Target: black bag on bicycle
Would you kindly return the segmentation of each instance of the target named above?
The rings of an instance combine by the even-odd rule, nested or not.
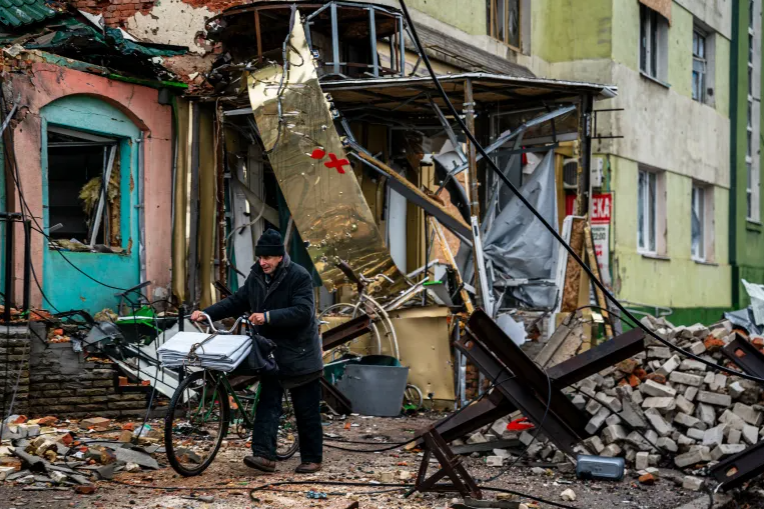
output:
[[[271,340],[255,333],[251,333],[253,344],[252,351],[242,363],[241,370],[248,373],[269,376],[273,376],[278,375],[279,370],[275,358],[275,354],[276,344]]]

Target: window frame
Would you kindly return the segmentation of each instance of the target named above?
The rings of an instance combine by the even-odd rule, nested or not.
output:
[[[706,262],[708,253],[706,244],[708,240],[707,227],[707,202],[706,197],[707,191],[707,187],[693,182],[691,190],[691,257],[694,261],[701,262]],[[694,216],[698,216],[699,226],[699,242],[695,244],[692,238],[692,220]],[[694,252],[696,244],[699,252]]]
[[[649,255],[657,255],[659,251],[658,246],[658,193],[659,189],[658,182],[658,173],[647,169],[639,168],[638,173],[637,198],[637,251],[642,254]],[[652,186],[652,207],[650,204],[650,189]],[[643,175],[645,176],[644,181],[648,184],[643,187]],[[640,218],[645,218],[641,225]],[[652,225],[652,239],[650,238],[651,230]],[[640,209],[645,206],[645,211]]]
[[[706,103],[706,95],[708,71],[708,36],[707,32],[696,25],[693,29],[692,52],[693,65],[692,68],[692,99],[702,103]],[[697,72],[699,75],[699,85],[698,83],[699,96],[695,97],[695,76]],[[696,52],[696,36],[698,41],[702,41],[702,55]],[[702,72],[695,69],[696,61],[702,66]]]
[[[640,3],[639,32],[639,70],[642,75],[668,87],[668,21],[656,11]]]
[[[496,23],[499,0],[489,0],[489,36],[493,39],[499,41],[518,53],[522,53],[523,37],[523,31],[522,27],[524,15],[523,0],[503,0],[504,4],[504,34],[503,38],[499,38],[498,30]],[[513,44],[509,41],[509,1],[517,4],[518,21],[517,24],[517,45]]]

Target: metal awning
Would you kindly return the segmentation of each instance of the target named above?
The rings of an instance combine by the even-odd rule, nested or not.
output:
[[[597,100],[609,99],[617,96],[617,86],[610,85],[529,77],[510,76],[481,73],[463,73],[454,75],[440,76],[439,80],[448,94],[453,94],[455,103],[462,104],[464,97],[464,87],[467,80],[472,82],[475,101],[484,104],[488,103],[505,106],[508,110],[514,107],[525,107],[533,103],[550,103],[571,101],[582,95],[592,96]],[[362,106],[402,113],[432,112],[430,98],[440,106],[445,106],[436,89],[435,85],[430,77],[372,78],[322,82],[322,90],[331,93],[334,103],[343,110],[356,104]]]

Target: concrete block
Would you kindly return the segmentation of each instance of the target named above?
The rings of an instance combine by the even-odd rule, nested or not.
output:
[[[739,402],[736,402],[733,408],[733,412],[740,417],[747,423],[757,427],[762,425],[764,418],[763,414],[752,407]]]
[[[715,411],[712,406],[705,404],[701,403],[697,406],[695,415],[702,422],[709,426],[713,426],[716,422],[716,416]]]
[[[622,411],[622,404],[620,400],[616,397],[605,394],[601,394],[597,399],[602,402],[608,409],[616,413]]]
[[[742,431],[742,437],[744,441],[750,445],[756,444],[758,441],[759,432],[757,427],[750,425],[746,424]]]
[[[618,415],[633,428],[642,429],[646,427],[646,422],[642,410],[635,403],[625,400],[622,403],[623,410]],[[634,394],[639,394],[638,392],[634,392]]]
[[[669,359],[672,357],[671,350],[667,347],[649,347],[647,351],[648,358],[653,359]]]
[[[679,468],[684,468],[699,463],[704,462],[703,458],[703,454],[701,450],[697,449],[690,451],[686,453],[675,456],[674,461],[675,465]]]
[[[474,444],[487,443],[488,439],[482,433],[478,432],[471,435],[469,436],[467,440],[467,444]]]
[[[627,449],[624,457],[626,462],[629,463],[634,463],[636,459],[636,457],[637,451],[636,451],[632,449]]]
[[[697,387],[689,386],[685,391],[684,396],[688,401],[693,402],[697,396],[699,390]]]
[[[504,458],[499,456],[488,456],[486,459],[486,465],[490,467],[502,467],[504,464]]]
[[[645,416],[657,433],[661,436],[668,436],[673,430],[672,426],[668,423],[665,420],[658,410],[650,408],[645,412]]]
[[[663,457],[659,454],[649,454],[649,465],[652,467],[656,467],[660,462],[662,458]]]
[[[692,353],[696,355],[701,355],[707,350],[703,341],[697,341],[693,343],[692,344],[689,349]]]
[[[645,437],[651,444],[655,444],[659,438],[658,434],[655,430],[651,429],[648,430],[644,432]]]
[[[596,454],[600,454],[604,450],[605,446],[601,439],[596,435],[588,438],[583,441],[587,448],[594,452]]]
[[[707,369],[707,365],[699,361],[692,359],[684,359],[680,365],[679,369],[683,371],[696,371],[705,372]]]
[[[586,406],[587,402],[585,398],[580,394],[578,394],[573,397],[572,402],[579,410],[584,410]]]
[[[673,452],[678,452],[678,447],[677,443],[673,440],[666,437],[662,437],[658,439],[656,444],[659,449],[668,451]]]
[[[746,448],[746,444],[721,444],[716,447],[711,451],[711,455],[712,461],[718,461],[723,458],[741,452]]]
[[[703,377],[696,375],[686,373],[679,371],[674,371],[670,374],[669,379],[672,383],[683,384],[683,385],[699,387],[703,382]]]
[[[642,404],[643,409],[654,408],[665,414],[666,413],[675,409],[676,407],[676,400],[672,397],[647,397]]]
[[[739,416],[734,413],[728,409],[726,409],[719,418],[719,422],[727,424],[729,428],[738,430],[742,431],[746,424],[744,420]]]
[[[15,472],[15,467],[0,467],[0,481],[4,481],[6,477],[7,476]]]
[[[604,448],[600,455],[604,457],[617,457],[622,453],[622,449],[616,444],[610,444]]]
[[[519,440],[523,445],[527,447],[532,443],[535,441],[534,435],[528,432],[529,431],[524,431],[519,435]],[[469,439],[468,442],[469,444]]]
[[[644,399],[644,397],[640,391],[634,391],[631,396],[631,402],[635,404],[636,405],[641,405]]]
[[[728,386],[728,391],[730,395],[731,395],[733,399],[737,399],[745,393],[745,389],[742,384],[738,380]]]
[[[709,429],[704,432],[703,442],[702,442],[704,446],[714,446],[722,444],[724,441],[724,432],[727,425],[726,424],[722,424],[715,427]]]
[[[727,383],[728,379],[726,375],[719,373],[714,374],[714,379],[709,385],[710,390],[716,392],[726,388]]]
[[[676,391],[668,386],[660,384],[652,380],[647,380],[640,385],[640,390],[643,394],[647,396],[662,397],[672,397],[676,396]]]
[[[657,371],[658,374],[661,374],[667,377],[675,370],[678,368],[681,363],[681,360],[678,355],[674,355],[666,361]]]
[[[643,470],[649,467],[649,452],[637,452],[635,460],[635,468],[638,470]]]
[[[715,373],[713,372],[708,372],[705,376],[704,383],[707,384],[711,384],[715,382]]]
[[[601,434],[604,443],[608,445],[625,439],[627,435],[625,430],[622,426],[618,425],[610,425],[603,430]]]
[[[626,438],[625,442],[635,447],[641,451],[651,451],[653,447],[641,434],[636,431],[632,431]]]
[[[603,407],[589,420],[585,429],[586,432],[591,435],[595,434],[605,422],[605,421],[610,414],[610,412],[607,408]]]
[[[687,430],[687,436],[692,439],[695,440],[702,440],[704,436],[704,430],[702,430],[695,428],[691,428]]]
[[[712,405],[724,407],[730,407],[732,404],[732,399],[730,395],[724,394],[720,394],[701,390],[698,394],[697,398],[699,402]]]
[[[696,441],[692,439],[685,435],[681,434],[680,434],[676,441],[677,442],[679,446],[685,446],[694,445]]]
[[[507,430],[507,426],[509,423],[508,419],[503,418],[498,420],[491,426],[491,430],[499,437]]]
[[[588,403],[586,405],[585,410],[591,415],[596,415],[603,407],[603,405],[598,402],[598,401],[594,399],[590,399]]]
[[[694,411],[695,407],[694,403],[690,402],[684,395],[680,394],[676,397],[676,408],[680,411],[691,416]]]
[[[617,414],[611,414],[606,420],[605,422],[608,426],[613,425],[617,425],[621,424],[622,420]]]
[[[730,444],[740,444],[742,437],[742,431],[737,429],[729,429],[727,436],[727,442]],[[756,428],[752,429],[757,432]]]
[[[630,385],[624,384],[616,387],[616,393],[618,397],[622,400],[630,399],[632,394],[634,390]]]
[[[686,476],[683,478],[682,485],[683,489],[694,491],[700,491],[704,483],[703,479],[697,477],[691,476]]]
[[[697,425],[701,421],[695,417],[689,415],[682,412],[678,412],[674,417],[674,422],[678,423],[689,428],[697,426]]]

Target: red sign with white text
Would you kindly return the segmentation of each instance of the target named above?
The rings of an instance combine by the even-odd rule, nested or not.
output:
[[[607,224],[611,222],[612,199],[612,195],[609,193],[604,193],[602,194],[594,194],[592,198],[592,207],[591,224]]]

